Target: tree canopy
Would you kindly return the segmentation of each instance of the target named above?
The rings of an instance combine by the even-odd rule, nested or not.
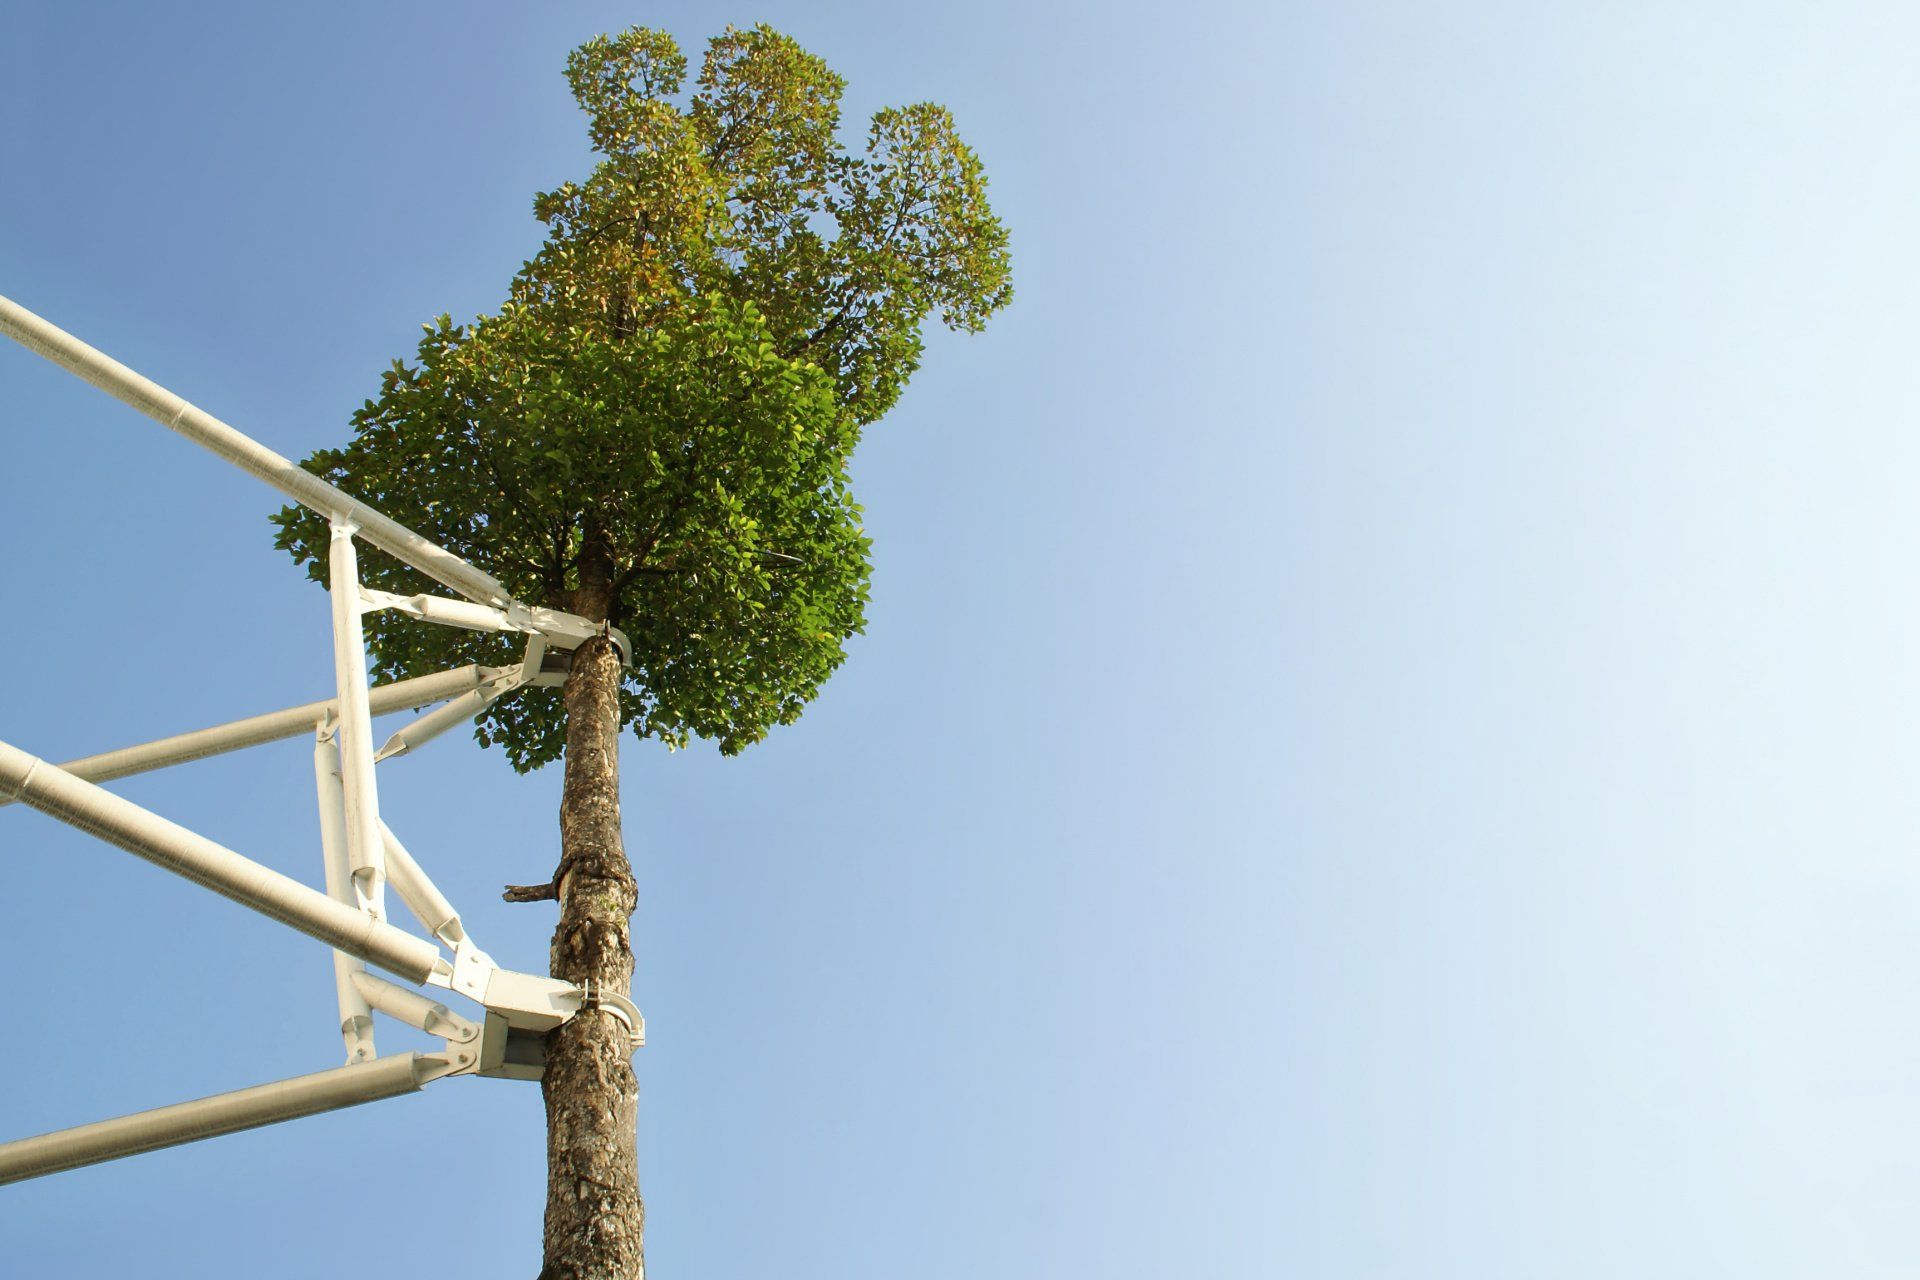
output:
[[[395,362],[354,420],[349,444],[316,452],[302,464],[493,574],[521,599],[613,622],[631,637],[633,663],[620,692],[622,719],[639,733],[679,745],[698,735],[732,754],[800,715],[863,625],[870,552],[847,468],[862,429],[892,407],[919,362],[927,317],[973,332],[1011,299],[1007,232],[988,206],[983,170],[942,106],[920,104],[876,112],[858,154],[839,142],[841,78],[787,37],[761,25],[714,37],[689,95],[686,60],[669,35],[641,28],[589,41],[570,56],[566,75],[600,158],[589,177],[535,197],[548,236],[496,312],[459,326],[445,315],[427,328],[412,363]],[[391,679],[465,662],[517,661],[509,639],[412,624],[377,612],[365,621],[378,672]],[[477,732],[523,770],[558,758],[564,741],[562,708],[552,690],[526,690],[489,710]],[[325,520],[298,507],[277,513],[278,544],[325,581]],[[434,585],[385,556],[362,559],[367,585],[408,594]]]

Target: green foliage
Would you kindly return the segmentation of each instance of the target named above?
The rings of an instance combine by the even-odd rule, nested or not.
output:
[[[684,107],[686,61],[666,34],[640,29],[589,41],[570,57],[566,74],[601,159],[588,179],[536,197],[548,239],[515,278],[501,311],[460,327],[444,316],[422,337],[414,364],[396,363],[355,419],[349,445],[315,453],[304,465],[492,573],[521,599],[613,621],[632,637],[635,661],[622,692],[623,717],[639,732],[677,745],[699,735],[734,753],[795,718],[839,663],[867,603],[868,549],[846,470],[860,431],[894,403],[917,364],[927,316],[972,332],[1010,299],[1006,232],[987,205],[981,168],[943,108],[924,104],[877,113],[860,156],[838,145],[840,78],[789,39],[763,26],[716,36]],[[471,661],[515,661],[511,642],[370,614],[366,623],[379,674],[392,679]],[[557,693],[526,690],[492,709],[478,731],[524,770],[559,757],[564,727]],[[278,543],[324,582],[327,530],[321,517],[291,507],[277,514]],[[361,560],[368,585],[405,593],[438,589],[413,572],[372,553]]]

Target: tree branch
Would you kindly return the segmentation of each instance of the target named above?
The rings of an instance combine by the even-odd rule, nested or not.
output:
[[[817,328],[789,352],[783,354],[783,358],[790,360],[807,351],[844,321],[851,307],[851,302],[842,304],[832,317]]]

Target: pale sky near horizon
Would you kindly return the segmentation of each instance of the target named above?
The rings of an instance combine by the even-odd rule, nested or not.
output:
[[[0,290],[287,454],[328,444],[429,317],[487,310],[539,237],[529,200],[590,163],[560,67],[580,39],[639,21],[669,29],[693,55],[724,22],[771,21],[847,76],[849,133],[877,106],[930,98],[952,106],[1012,230],[1017,301],[979,337],[936,336],[899,410],[867,434],[856,468],[877,560],[870,628],[804,720],[737,760],[625,741],[625,825],[638,870],[642,1178],[655,1278],[1389,1280],[1903,1277],[1920,1273],[1920,994],[1920,664],[1917,341],[1920,337],[1920,12],[1893,4],[760,5],[144,6],[0,0]],[[0,738],[54,760],[321,696],[329,680],[325,600],[270,543],[274,495],[32,355],[0,349],[0,577],[13,623]],[[413,1097],[0,1189],[0,1276],[328,1276],[359,1269],[535,1275],[543,1178],[537,1089],[459,1080]],[[31,812],[0,810],[0,952],[9,974],[0,1139],[336,1065],[330,974],[323,950]],[[551,869],[559,771],[517,777],[497,755],[454,738],[383,768],[383,810],[503,963],[541,968],[552,911],[497,899]],[[292,874],[319,879],[307,748],[299,742],[121,783],[124,794]]]

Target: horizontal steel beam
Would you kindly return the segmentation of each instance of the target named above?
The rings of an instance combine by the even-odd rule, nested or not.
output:
[[[10,1183],[199,1140],[415,1092],[426,1083],[456,1069],[448,1060],[408,1052],[37,1136],[0,1145],[0,1184]]]
[[[343,903],[7,744],[0,741],[0,792],[251,908],[334,947],[420,984],[434,974],[451,972],[438,947]]]
[[[314,512],[356,525],[359,537],[470,599],[489,606],[510,603],[510,592],[492,576],[348,494],[9,299],[0,296],[0,332],[59,365],[172,430],[262,480]]]
[[[336,714],[336,699],[327,699],[69,761],[58,766],[65,772],[89,782],[100,783],[313,732],[316,725]],[[492,681],[518,669],[469,666],[377,686],[368,691],[371,714],[380,715],[414,709],[487,686]],[[0,807],[13,802],[0,793]]]

